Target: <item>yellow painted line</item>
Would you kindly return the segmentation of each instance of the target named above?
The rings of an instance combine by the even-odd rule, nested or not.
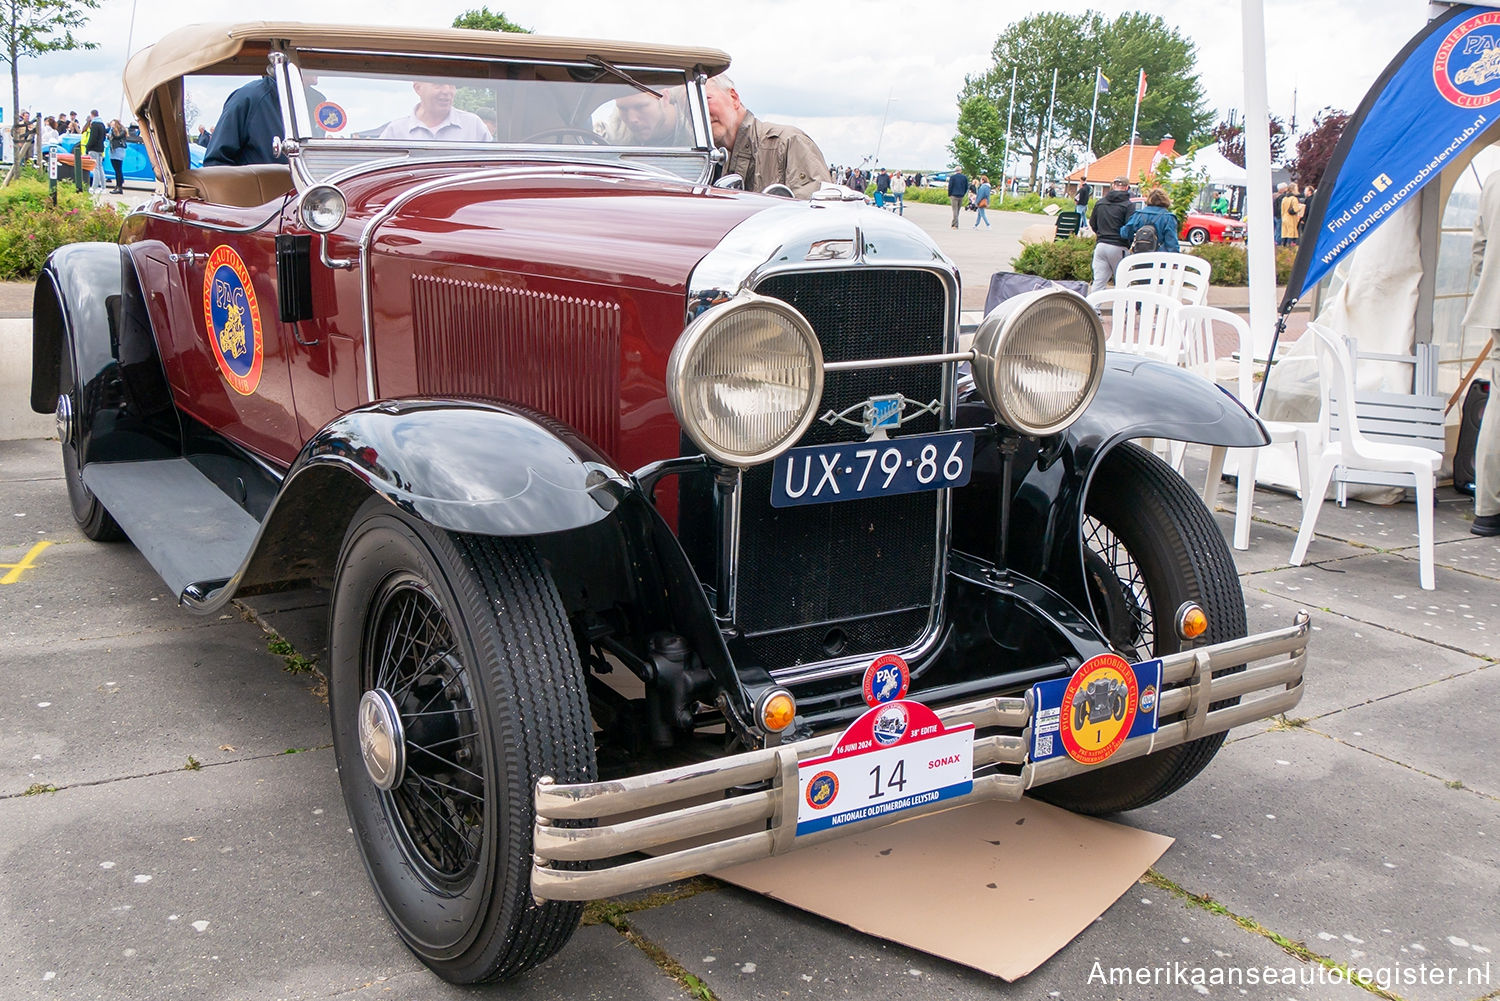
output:
[[[10,570],[0,580],[0,585],[12,584],[19,581],[24,570],[35,569],[34,560],[41,552],[52,544],[50,541],[40,541],[34,545],[18,563],[10,564],[0,564],[0,570]]]

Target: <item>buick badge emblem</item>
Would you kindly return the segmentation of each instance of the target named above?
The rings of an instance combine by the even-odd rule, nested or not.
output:
[[[872,397],[838,412],[831,409],[819,419],[830,425],[842,423],[861,428],[866,434],[883,438],[887,430],[900,427],[905,423],[925,414],[937,414],[942,406],[937,399],[925,404],[921,404],[907,398],[902,394],[890,394]]]

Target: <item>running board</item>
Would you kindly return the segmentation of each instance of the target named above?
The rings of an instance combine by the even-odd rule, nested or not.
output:
[[[255,540],[260,525],[185,458],[159,460],[87,464],[82,471],[82,479],[180,601],[189,589],[201,594],[217,590],[238,573]]]

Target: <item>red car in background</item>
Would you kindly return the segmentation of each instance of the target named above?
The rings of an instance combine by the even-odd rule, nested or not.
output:
[[[1196,247],[1211,242],[1242,242],[1246,235],[1246,228],[1243,221],[1232,217],[1203,212],[1190,211],[1185,215],[1179,235],[1181,241]]]

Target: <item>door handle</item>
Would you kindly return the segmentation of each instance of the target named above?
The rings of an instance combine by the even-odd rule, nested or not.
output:
[[[185,262],[190,265],[195,264],[208,258],[209,254],[193,251],[189,251],[183,254],[175,253],[169,254],[169,261],[173,263]]]

